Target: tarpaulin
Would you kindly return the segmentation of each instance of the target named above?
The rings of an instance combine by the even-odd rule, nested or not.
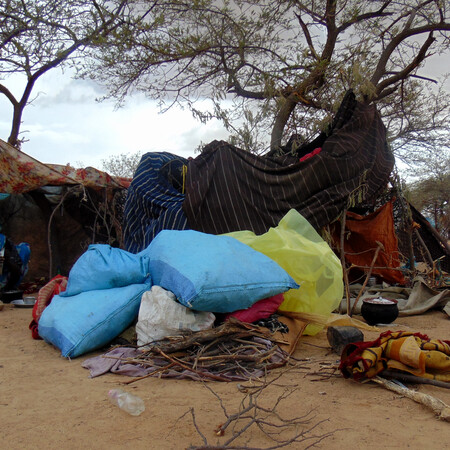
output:
[[[375,106],[357,103],[351,118],[324,139],[321,152],[304,161],[299,161],[298,156],[265,157],[256,155],[238,148],[226,142],[215,141],[207,145],[199,156],[188,163],[186,186],[186,197],[183,204],[189,226],[193,229],[214,234],[218,234],[247,229],[260,235],[277,224],[290,209],[297,209],[317,230],[336,219],[351,201],[355,204],[378,196],[387,183],[395,160],[386,142],[386,129]]]

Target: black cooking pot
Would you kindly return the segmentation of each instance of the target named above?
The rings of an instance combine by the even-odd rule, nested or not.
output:
[[[4,291],[0,293],[0,300],[2,300],[4,304],[5,303],[9,303],[14,300],[21,299],[22,299],[23,295],[23,291],[21,290],[11,290],[9,291]]]
[[[391,323],[396,320],[399,314],[397,300],[392,299],[376,298],[365,298],[363,302],[361,309],[361,313],[366,322],[370,325],[374,325],[380,323],[387,324]]]

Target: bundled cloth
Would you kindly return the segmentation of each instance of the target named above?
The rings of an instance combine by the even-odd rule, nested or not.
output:
[[[182,204],[184,200],[184,169],[187,164],[187,159],[165,152],[157,153],[147,153],[142,157],[127,193],[127,197],[124,212],[124,244],[127,251],[135,253],[145,249],[159,232],[164,229],[184,230],[188,228],[186,217],[182,209]]]
[[[431,339],[420,333],[416,333],[400,331],[396,332],[387,331],[381,334],[379,338],[374,341],[353,343],[346,346],[343,351],[341,358],[340,369],[344,377],[359,380],[374,377],[385,369],[410,373],[416,376],[450,383],[450,341]]]
[[[41,316],[44,310],[51,302],[54,296],[59,294],[65,291],[67,286],[68,278],[60,275],[58,275],[53,278],[44,286],[39,290],[38,297],[33,309],[32,315],[33,319],[28,327],[31,331],[33,339],[42,339],[39,334],[38,327],[38,323]]]

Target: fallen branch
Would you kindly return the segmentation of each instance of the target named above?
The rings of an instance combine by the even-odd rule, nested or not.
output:
[[[192,408],[187,412],[191,414],[194,427],[203,441],[202,445],[189,447],[190,450],[204,450],[235,449],[239,448],[250,450],[254,447],[236,444],[238,439],[244,437],[250,428],[258,428],[263,435],[270,439],[273,444],[265,448],[266,450],[282,448],[294,443],[302,443],[301,449],[313,447],[325,439],[333,435],[337,430],[320,434],[314,434],[314,430],[329,419],[327,419],[311,424],[313,409],[303,415],[291,418],[283,418],[276,409],[296,390],[293,386],[286,387],[276,399],[272,407],[263,407],[259,405],[259,399],[270,386],[279,386],[274,383],[287,371],[284,371],[268,383],[265,379],[262,384],[257,386],[247,386],[243,389],[238,389],[245,394],[236,413],[229,414],[221,398],[209,385],[205,384],[206,388],[216,397],[225,416],[226,421],[215,428],[214,434],[219,437],[224,437],[230,429],[232,434],[222,443],[210,444],[196,422],[195,414]],[[182,418],[188,413],[184,413]]]
[[[427,394],[421,393],[399,385],[389,380],[377,376],[371,380],[387,389],[409,398],[423,405],[432,410],[439,419],[450,422],[450,407],[440,400]]]
[[[450,382],[441,381],[417,376],[412,374],[407,373],[403,373],[391,370],[384,370],[379,374],[383,376],[381,377],[387,378],[396,379],[404,382],[418,384],[426,384],[445,388],[450,390]]]

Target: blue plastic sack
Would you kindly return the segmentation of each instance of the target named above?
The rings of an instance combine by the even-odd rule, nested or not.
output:
[[[144,255],[138,255],[130,253],[126,251],[103,244],[94,244],[89,246],[88,250],[76,261],[69,273],[67,288],[65,292],[60,295],[64,297],[74,295],[87,291],[114,288],[136,284],[141,284],[146,283],[151,284],[150,275],[148,271],[148,257]]]
[[[180,303],[194,310],[226,313],[248,308],[257,301],[299,287],[290,275],[272,259],[231,237],[213,235],[191,230],[178,231],[172,230],[163,230],[156,236],[147,249],[140,253],[150,257],[150,270],[153,284],[173,292]]]
[[[129,286],[84,292],[70,297],[64,297],[60,295],[55,296],[50,304],[43,312],[39,321],[39,335],[47,342],[60,349],[63,357],[69,357],[73,358],[101,347],[107,344],[132,324],[133,320],[137,317],[142,295],[149,288],[149,284],[135,284]]]

